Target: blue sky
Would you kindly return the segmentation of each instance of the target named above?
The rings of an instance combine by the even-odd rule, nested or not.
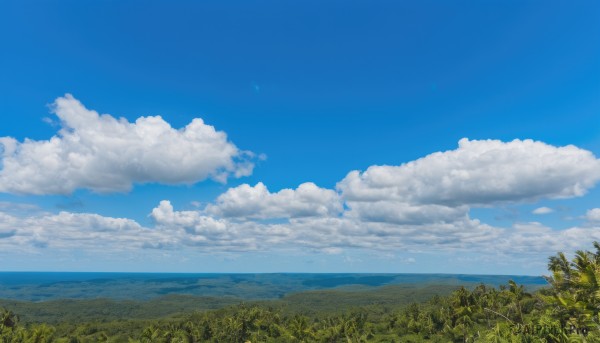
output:
[[[170,1],[8,1],[0,4],[0,256],[3,270],[251,272],[438,272],[516,274],[543,274],[548,255],[588,248],[600,238],[600,194],[596,187],[600,176],[600,52],[600,6],[597,2],[533,1]]]

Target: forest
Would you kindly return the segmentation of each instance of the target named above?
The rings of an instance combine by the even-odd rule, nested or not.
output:
[[[254,301],[239,303],[224,303],[222,308],[203,307],[193,310],[183,304],[190,304],[190,297],[174,297],[135,308],[130,302],[128,311],[122,312],[125,303],[115,303],[107,300],[27,303],[15,301],[4,301],[0,310],[0,342],[48,343],[53,342],[162,342],[166,343],[223,342],[433,342],[600,342],[599,312],[600,308],[600,243],[594,242],[595,251],[577,251],[570,261],[562,252],[548,259],[548,286],[531,291],[511,280],[507,284],[496,287],[482,284],[472,287],[426,287],[418,290],[396,286],[384,286],[377,289],[351,292],[335,291],[310,291],[297,293],[283,301]],[[86,308],[106,307],[103,315],[86,315]],[[168,306],[182,311],[160,311]]]

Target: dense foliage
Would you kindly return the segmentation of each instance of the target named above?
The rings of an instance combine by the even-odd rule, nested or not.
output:
[[[0,310],[0,342],[52,342],[240,342],[499,342],[600,342],[599,312],[600,308],[600,244],[594,242],[595,252],[579,251],[570,262],[562,252],[550,258],[549,269],[553,276],[547,278],[550,286],[532,294],[512,281],[498,288],[480,285],[471,289],[462,287],[447,295],[436,295],[424,302],[416,302],[392,309],[378,302],[367,305],[360,303],[354,309],[339,312],[293,311],[266,302],[241,305],[157,320],[138,319],[112,321],[108,318],[88,322],[47,324],[43,323],[20,323],[17,315],[6,309]],[[335,292],[327,293],[330,302],[335,302]]]

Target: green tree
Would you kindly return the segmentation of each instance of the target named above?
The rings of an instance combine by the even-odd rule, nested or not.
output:
[[[552,316],[557,319],[569,332],[586,335],[590,332],[597,332],[599,328],[598,317],[600,309],[600,246],[599,242],[593,242],[596,252],[582,251],[577,251],[572,261],[568,261],[563,253],[559,253],[555,256],[549,258],[548,268],[552,273],[552,277],[546,277],[552,288],[543,299],[550,305],[549,310]]]

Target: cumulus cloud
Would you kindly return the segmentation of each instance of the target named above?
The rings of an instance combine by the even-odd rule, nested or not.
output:
[[[595,208],[587,211],[585,217],[589,222],[596,223],[600,223],[600,208]]]
[[[41,209],[37,206],[25,203],[17,203],[4,201],[0,201],[0,211],[9,212],[31,212],[38,211]]]
[[[499,252],[507,254],[521,254],[526,255],[537,254],[544,257],[559,251],[568,252],[572,252],[579,249],[587,248],[591,242],[600,240],[600,226],[582,227],[573,227],[562,230],[556,230],[552,228],[536,222],[529,223],[520,223],[509,229],[504,230],[505,234],[495,243],[495,248]]]
[[[225,197],[228,202],[217,202],[204,210],[186,211],[175,211],[170,201],[163,201],[152,210],[151,217],[158,227],[166,231],[185,231],[188,236],[184,244],[217,247],[231,247],[250,250],[265,250],[283,248],[307,248],[326,253],[341,252],[346,248],[383,249],[417,249],[422,246],[435,247],[442,249],[461,249],[485,242],[491,242],[502,234],[501,230],[479,222],[468,217],[466,208],[462,207],[456,210],[457,214],[436,214],[436,208],[431,208],[429,213],[415,213],[411,210],[405,211],[387,221],[371,221],[349,215],[340,215],[341,208],[336,197],[329,198],[332,209],[328,212],[318,211],[316,206],[308,213],[302,206],[298,207],[293,204],[294,196],[288,194],[284,199],[277,199],[277,195],[282,193],[257,192],[261,185],[254,187],[244,186],[232,189],[236,195],[245,200],[240,203]],[[282,221],[264,221],[264,219],[286,218]],[[248,191],[250,195],[245,199],[240,190]],[[287,193],[299,191],[283,190]],[[231,207],[217,207],[224,204]],[[266,206],[274,204],[272,208]],[[222,210],[228,208],[229,212]]]
[[[371,166],[364,172],[354,171],[350,173],[337,185],[347,201],[372,201],[391,200],[409,202],[415,204],[437,204],[453,206],[464,205],[488,205],[505,202],[533,201],[542,198],[565,198],[584,195],[600,178],[600,162],[591,152],[572,146],[556,147],[540,142],[529,140],[514,140],[510,142],[503,142],[496,140],[475,140],[461,139],[457,150],[434,153],[420,159],[398,166]]]
[[[547,214],[554,212],[555,211],[551,208],[547,207],[541,207],[534,209],[532,212],[532,214],[540,215]]]
[[[192,246],[200,246],[208,250],[235,251],[242,251],[257,250],[269,246],[276,246],[290,237],[291,229],[280,225],[264,225],[252,222],[233,222],[223,219],[218,219],[204,215],[197,211],[175,211],[170,201],[163,200],[157,207],[153,209],[150,215],[158,228],[165,232],[179,232],[184,237],[181,241],[181,245]]]
[[[302,184],[295,189],[284,189],[272,194],[263,183],[259,182],[254,187],[244,184],[228,190],[217,198],[216,204],[207,206],[206,212],[212,215],[231,218],[253,218],[257,219],[323,216],[335,216],[342,212],[343,207],[337,191],[321,188],[310,182]]]
[[[149,242],[166,246],[172,246],[180,239],[169,232],[145,228],[133,220],[125,218],[112,218],[90,213],[75,213],[62,211],[56,214],[48,213],[41,213],[24,216],[18,216],[7,213],[0,212],[0,238],[0,249],[7,251],[16,249],[27,250],[34,248],[46,248],[60,250],[82,249],[86,251],[108,252],[129,250],[134,251],[145,247]]]
[[[11,216],[8,215],[0,212],[0,240],[14,236],[16,232],[16,230],[11,224]]]
[[[25,139],[22,143],[11,137],[0,137],[0,192],[28,194],[68,194],[79,188],[84,188],[99,192],[129,191],[134,183],[192,184],[210,178],[223,182],[230,176],[238,177],[250,175],[253,168],[252,153],[240,151],[234,144],[227,140],[226,134],[196,118],[184,128],[177,130],[159,116],[140,117],[133,123],[85,108],[77,99],[68,94],[54,101],[52,111],[60,120],[61,128],[57,135],[48,140],[40,141]]]
[[[453,222],[465,217],[468,211],[468,206],[460,206],[454,207],[432,204],[421,205],[398,201],[394,201],[380,200],[382,201],[360,202],[347,202],[351,210],[344,213],[348,217],[353,217],[361,221],[381,222],[399,224],[416,224],[446,222]]]
[[[230,189],[218,197],[215,202],[198,211],[175,211],[169,202],[162,202],[153,212],[152,216],[159,226],[181,228],[205,243],[212,240],[222,243],[238,240],[253,249],[277,246],[305,247],[325,252],[340,252],[347,248],[382,249],[427,249],[481,251],[510,250],[512,244],[523,247],[534,242],[536,235],[546,244],[534,249],[552,251],[564,245],[549,228],[521,224],[511,228],[497,228],[469,217],[471,207],[580,196],[593,186],[598,179],[599,161],[589,152],[572,146],[556,147],[530,140],[506,142],[492,141],[470,141],[462,139],[457,150],[435,153],[418,160],[398,166],[372,166],[364,172],[354,171],[337,184],[337,191],[317,187],[311,183],[302,184],[296,189],[285,189],[271,193],[263,183],[252,186],[246,184]],[[535,213],[548,213],[549,208],[538,208]]]
[[[297,249],[339,254],[349,249],[363,249],[381,251],[467,251],[471,253],[521,255],[537,254],[544,257],[557,251],[571,251],[585,247],[591,240],[600,240],[600,227],[575,227],[560,231],[535,223],[518,224],[511,228],[497,228],[469,218],[449,223],[419,224],[399,224],[376,222],[361,222],[349,218],[308,217],[292,219],[284,223],[269,223],[250,221],[233,221],[205,216],[196,211],[175,211],[169,201],[162,201],[150,214],[156,224],[151,228],[144,227],[132,219],[107,217],[96,214],[61,212],[56,214],[42,213],[25,217],[13,216],[0,211],[0,249],[5,252],[19,250],[27,253],[42,249],[61,251],[83,250],[87,252],[104,254],[152,248],[171,250],[193,249],[205,252],[226,252]]]
[[[185,228],[188,232],[196,234],[202,234],[214,236],[218,236],[227,232],[225,223],[223,221],[215,219],[211,217],[201,215],[198,211],[174,211],[173,207],[169,201],[164,200],[160,202],[159,206],[153,209],[150,216],[152,217],[154,221],[162,226],[177,226]]]
[[[557,147],[530,140],[516,140],[509,142],[494,140],[472,141],[461,139],[458,149],[444,152],[437,152],[417,160],[397,166],[371,166],[365,172],[351,171],[337,186],[343,199],[351,210],[346,214],[363,220],[402,223],[452,222],[466,216],[470,207],[487,206],[502,203],[509,203],[581,196],[600,179],[600,161],[590,152],[573,146]]]
[[[511,256],[539,256],[543,258],[558,251],[571,251],[586,247],[590,240],[600,240],[600,227],[573,228],[557,231],[537,223],[518,224],[511,228],[496,228],[472,219],[454,222],[425,225],[394,224],[377,222],[361,222],[345,218],[312,217],[292,219],[285,223],[269,223],[248,221],[238,222],[204,216],[195,211],[175,211],[169,201],[163,201],[153,211],[151,215],[155,221],[154,228],[146,228],[131,219],[105,217],[94,214],[80,214],[64,212],[20,218],[0,213],[0,249],[5,252],[18,250],[29,253],[46,249],[57,251],[83,250],[89,254],[98,253],[103,255],[112,253],[135,252],[144,249],[158,249],[162,251],[190,249],[201,252],[283,251],[288,249],[340,254],[350,249],[362,249],[379,251],[424,252],[465,251],[471,253],[488,255],[493,254]]]
[[[262,182],[252,186],[245,184],[229,189],[208,205],[192,210],[176,210],[169,200],[161,201],[151,212],[153,228],[146,228],[129,219],[107,218],[92,214],[76,214],[64,212],[19,218],[5,214],[0,219],[0,248],[25,244],[32,247],[71,247],[83,245],[122,246],[145,248],[195,249],[204,252],[292,249],[341,254],[347,249],[363,249],[394,252],[427,251],[465,251],[478,254],[539,255],[543,258],[557,251],[569,251],[586,247],[590,239],[600,240],[600,209],[591,209],[586,215],[588,222],[585,226],[556,230],[538,223],[519,223],[511,227],[495,227],[470,216],[471,207],[580,196],[598,181],[598,160],[589,152],[572,146],[556,147],[539,142],[517,140],[510,142],[461,140],[457,150],[435,153],[418,160],[398,166],[373,166],[363,172],[352,171],[338,184],[336,190],[321,188],[312,183],[304,183],[296,188],[270,192]],[[548,213],[549,208],[539,207],[534,213]]]

